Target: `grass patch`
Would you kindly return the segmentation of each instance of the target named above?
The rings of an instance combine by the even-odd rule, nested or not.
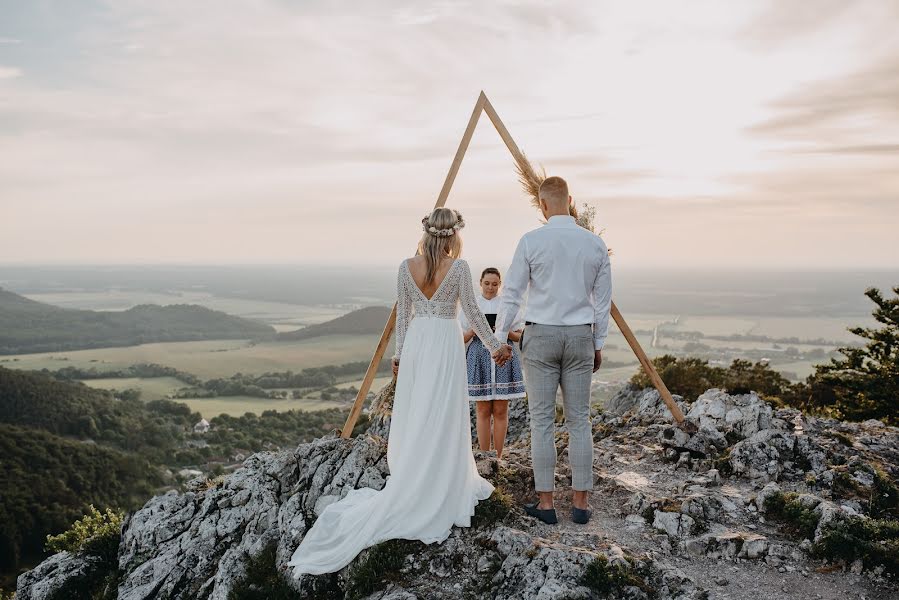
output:
[[[297,592],[291,588],[285,579],[285,576],[276,569],[276,547],[275,543],[270,543],[257,555],[249,559],[244,576],[237,582],[228,595],[228,600],[290,600],[297,598]],[[318,595],[315,597],[331,600],[342,596],[336,595]]]
[[[610,565],[607,558],[600,554],[587,566],[580,583],[603,597],[613,594],[621,594],[626,587],[637,587],[651,597],[655,595],[655,590],[645,582],[644,578],[639,575],[633,568],[629,568],[622,565]]]
[[[803,505],[797,500],[799,494],[793,493],[784,493],[780,492],[765,499],[764,506],[770,516],[786,524],[788,528],[808,539],[813,539],[819,520],[819,516],[815,514],[813,510]]]
[[[369,595],[374,592],[384,588],[387,584],[398,580],[407,555],[419,549],[423,544],[407,540],[401,540],[397,539],[384,542],[371,548],[364,557],[356,562],[350,569],[345,591],[347,600],[357,600]]]
[[[852,447],[854,444],[854,440],[851,435],[838,431],[829,431],[824,434],[831,437],[847,447]]]
[[[664,498],[661,503],[657,510],[664,512],[672,512],[677,513],[681,512],[682,502],[674,499],[668,498]]]
[[[728,477],[733,474],[733,468],[730,461],[731,457],[731,451],[729,447],[722,455],[713,460],[713,468],[718,470],[720,477]]]
[[[872,476],[873,482],[870,488],[861,484],[846,470],[839,470],[835,472],[832,488],[834,495],[843,498],[857,499],[865,503],[869,515],[874,518],[893,517],[899,516],[899,489],[889,476],[880,469],[872,465],[864,464],[854,470],[866,472]]]
[[[828,527],[821,539],[813,548],[813,554],[819,557],[846,562],[851,562],[857,559],[861,559],[865,567],[882,566],[886,572],[899,577],[899,521],[880,519],[870,519],[854,516]]]
[[[478,503],[471,523],[472,527],[477,528],[489,527],[504,520],[511,512],[515,504],[514,498],[500,487],[496,486],[490,497]]]

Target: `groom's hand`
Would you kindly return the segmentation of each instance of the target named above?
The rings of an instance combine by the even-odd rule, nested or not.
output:
[[[503,344],[500,349],[495,352],[492,356],[494,360],[498,366],[502,366],[511,359],[512,354],[512,350],[511,346],[507,344]]]
[[[593,372],[595,373],[601,367],[602,361],[602,357],[601,350],[595,350],[594,361]]]

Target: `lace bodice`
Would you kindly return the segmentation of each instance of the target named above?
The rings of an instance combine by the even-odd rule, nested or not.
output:
[[[478,307],[474,293],[471,273],[467,261],[460,259],[455,260],[431,298],[426,297],[415,282],[408,267],[408,259],[402,262],[398,270],[397,287],[396,351],[394,358],[399,359],[408,326],[415,316],[424,316],[451,319],[455,319],[457,315],[457,307],[460,305],[471,327],[487,348],[493,353],[503,345],[494,335],[488,322]]]

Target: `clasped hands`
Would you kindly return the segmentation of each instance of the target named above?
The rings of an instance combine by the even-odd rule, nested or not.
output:
[[[498,350],[491,354],[495,363],[499,366],[505,365],[512,357],[513,353],[511,345],[507,344],[503,344]],[[392,369],[394,376],[398,375],[399,365],[399,361],[396,357],[391,360]]]
[[[497,366],[502,366],[506,364],[512,357],[512,349],[511,345],[507,344],[503,344],[499,349],[492,354],[492,357]]]

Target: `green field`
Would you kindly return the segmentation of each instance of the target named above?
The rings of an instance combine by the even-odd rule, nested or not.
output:
[[[141,400],[148,401],[164,398],[187,384],[177,379],[170,377],[138,378],[114,378],[81,380],[87,385],[93,388],[112,390],[141,389]]]
[[[0,358],[0,365],[14,368],[39,370],[45,368],[53,370],[68,366],[101,370],[127,367],[137,363],[154,363],[176,368],[206,379],[230,377],[236,373],[257,374],[342,364],[349,362],[370,360],[380,336],[374,335],[336,335],[289,342],[267,342],[255,344],[244,340],[203,341],[144,344],[137,346],[17,355]]]
[[[370,391],[377,391],[392,381],[392,375],[390,376],[378,376],[373,381]],[[346,389],[351,387],[360,388],[362,384],[362,378],[358,380],[345,382],[337,384],[333,387],[340,389]]]
[[[291,409],[316,410],[327,408],[344,407],[343,403],[310,398],[281,400],[244,396],[229,396],[225,397],[201,398],[177,398],[173,401],[185,403],[207,419],[222,414],[240,416],[247,412],[259,414],[266,410],[286,411]],[[185,386],[183,382],[171,377],[157,377],[155,378],[116,378],[83,380],[86,385],[95,388],[112,390],[137,389],[141,390],[141,399],[147,401],[165,398],[176,390]],[[378,379],[372,389],[379,389]],[[338,387],[348,387],[347,383]]]
[[[192,410],[200,413],[204,418],[209,419],[221,414],[226,414],[237,417],[249,412],[259,414],[267,410],[273,410],[281,412],[292,410],[304,410],[308,411],[332,408],[348,408],[344,403],[307,399],[298,399],[279,400],[241,396],[232,396],[230,397],[202,398],[180,398],[175,401],[187,404]]]

